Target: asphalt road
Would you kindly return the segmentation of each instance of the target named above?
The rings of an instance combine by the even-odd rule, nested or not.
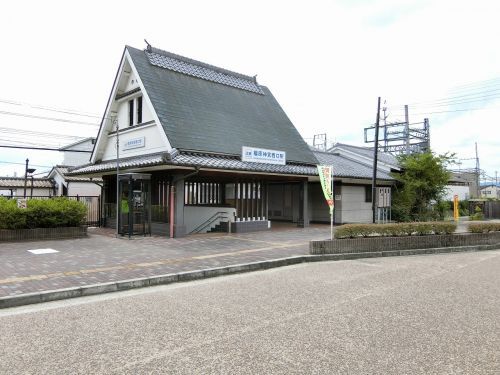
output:
[[[233,276],[24,307],[0,311],[0,374],[145,374],[500,374],[500,250],[486,252],[370,259],[309,264]]]

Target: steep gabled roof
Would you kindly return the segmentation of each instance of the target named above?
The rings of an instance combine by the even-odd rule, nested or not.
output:
[[[126,46],[126,48],[163,128],[173,148],[186,151],[207,152],[232,155],[241,155],[242,146],[249,146],[286,151],[287,160],[309,164],[316,164],[317,160],[270,91],[266,87],[258,85],[254,78],[216,67],[150,47],[145,51]]]

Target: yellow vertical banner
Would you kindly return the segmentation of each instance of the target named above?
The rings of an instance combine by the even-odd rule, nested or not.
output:
[[[332,173],[333,167],[331,166],[317,165],[318,170],[321,184],[325,198],[330,209],[330,213],[332,216],[334,205],[332,186]]]
[[[459,202],[458,195],[454,195],[453,204],[454,216],[454,220],[457,221],[458,221],[459,217]]]

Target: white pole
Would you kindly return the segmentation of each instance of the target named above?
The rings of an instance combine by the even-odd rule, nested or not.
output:
[[[332,208],[330,213],[331,219],[331,240],[333,240],[333,219],[334,215],[335,199],[334,191],[333,174],[333,166],[331,166],[330,171],[331,184],[332,204]]]
[[[116,159],[117,157],[116,164],[116,236],[118,239],[119,235],[119,226],[120,216],[119,218],[120,210],[120,206],[119,185],[119,171],[120,173],[119,164],[119,125],[117,119],[114,119],[114,123],[116,124]]]

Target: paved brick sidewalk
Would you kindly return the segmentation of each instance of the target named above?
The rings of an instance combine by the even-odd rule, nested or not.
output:
[[[282,227],[278,225],[275,231],[241,234],[210,234],[194,235],[179,239],[169,239],[161,237],[141,237],[129,240],[115,237],[112,231],[98,229],[90,230],[88,238],[69,240],[5,243],[0,244],[0,297],[45,291],[166,274],[276,259],[290,256],[307,254],[309,240],[329,238],[329,225],[314,225],[305,229],[293,229],[288,226]],[[47,248],[57,250],[57,253],[35,255],[27,250]]]

